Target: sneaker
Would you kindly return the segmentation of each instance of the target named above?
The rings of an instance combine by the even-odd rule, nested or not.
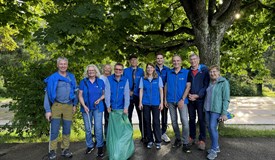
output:
[[[217,153],[220,153],[221,152],[219,147],[218,147],[215,149],[208,149],[207,152],[208,154],[211,153],[212,150],[213,150]]]
[[[147,145],[147,148],[150,149],[153,147],[153,142],[149,142]]]
[[[103,147],[98,147],[98,151],[97,156],[99,157],[103,157],[104,153],[103,155]]]
[[[195,139],[192,139],[190,136],[189,139],[189,144],[194,145],[195,143]]]
[[[65,157],[70,158],[73,156],[72,152],[68,149],[62,149],[62,151],[61,155]]]
[[[94,147],[90,147],[92,148],[88,147],[85,152],[85,154],[90,154],[94,149]]]
[[[180,139],[176,139],[172,147],[174,148],[179,147],[183,144],[182,143]]]
[[[161,138],[164,142],[169,143],[171,141],[167,134],[165,132],[161,137]]]
[[[188,144],[183,144],[182,150],[187,153],[190,153],[191,152],[190,147],[190,145]]]
[[[208,159],[210,160],[214,160],[217,156],[217,152],[213,150],[211,150],[211,151],[207,156]]]
[[[156,144],[156,148],[157,150],[161,149],[161,143],[156,143],[155,146]]]
[[[53,150],[51,150],[48,154],[48,158],[51,160],[56,159],[56,152]]]
[[[205,150],[205,142],[203,141],[199,141],[197,144],[198,149],[201,150]]]

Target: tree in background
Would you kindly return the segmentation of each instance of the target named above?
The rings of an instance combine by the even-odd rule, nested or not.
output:
[[[118,0],[99,0],[95,1],[87,0],[64,0],[60,1],[46,0],[26,0],[22,1],[0,1],[2,7],[0,11],[0,48],[0,73],[4,78],[7,95],[14,100],[8,107],[15,112],[15,116],[10,131],[16,130],[22,136],[24,131],[28,130],[34,137],[47,133],[48,125],[44,118],[43,101],[44,88],[43,79],[55,70],[56,58],[60,56],[66,56],[69,60],[70,65],[69,69],[75,73],[78,80],[82,79],[83,67],[91,63],[109,63],[113,61],[125,61],[128,55],[135,53],[139,55],[143,61],[152,61],[156,51],[165,51],[168,57],[175,53],[180,53],[185,59],[189,58],[187,52],[191,50],[199,52],[202,62],[208,65],[219,64],[222,57],[221,65],[225,72],[249,74],[257,71],[262,72],[265,68],[259,66],[263,61],[261,56],[264,52],[267,44],[274,45],[268,33],[272,36],[275,28],[267,23],[274,23],[274,3],[270,0],[257,1],[247,0],[233,0],[221,1],[211,0],[207,1],[199,0],[146,0],[140,1]],[[241,14],[241,18],[232,26],[237,14]],[[258,12],[254,18],[248,19],[254,10]],[[257,25],[263,25],[264,30],[258,31]],[[253,39],[252,47],[248,47],[249,39]],[[270,42],[261,41],[267,36]],[[263,20],[256,21],[260,16]],[[248,28],[247,31],[241,28]],[[246,57],[240,59],[237,57]]]

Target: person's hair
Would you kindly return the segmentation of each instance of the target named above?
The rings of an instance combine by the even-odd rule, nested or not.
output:
[[[189,57],[190,58],[196,56],[198,59],[199,57],[200,56],[195,53],[193,51]]]
[[[179,57],[181,61],[182,59],[182,57],[180,55],[176,54],[174,54],[172,58],[172,61],[174,57]]]
[[[57,60],[57,64],[62,60],[66,61],[68,64],[68,59],[64,57],[58,57]]]
[[[117,62],[114,66],[114,68],[117,66],[122,66],[122,69],[124,69],[124,65],[121,63]]]
[[[213,65],[209,67],[209,71],[213,70],[214,69],[215,69],[220,72],[220,67],[217,65]]]
[[[133,54],[129,56],[128,60],[131,60],[133,58],[139,58],[134,54]]]
[[[86,78],[88,77],[88,71],[89,67],[91,67],[95,69],[96,73],[96,77],[99,78],[100,76],[100,72],[97,66],[93,64],[90,64],[85,68],[83,76]]]
[[[151,66],[155,69],[155,66],[155,65],[151,63],[147,63],[146,67],[145,76],[144,74],[144,79],[148,79],[149,76],[147,72],[147,67],[150,66]],[[154,70],[153,72],[153,76],[152,74],[153,78],[158,78],[158,74],[157,74],[156,70]]]
[[[108,66],[111,68],[111,74],[112,72],[112,66],[109,64],[105,64],[102,69],[102,73],[104,73],[104,69],[107,65]]]
[[[162,55],[160,56],[164,57],[163,53],[159,51],[160,52],[158,52],[154,55],[157,57],[158,55]]]

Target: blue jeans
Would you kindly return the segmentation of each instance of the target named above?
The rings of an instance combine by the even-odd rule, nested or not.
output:
[[[222,114],[211,112],[212,111],[207,111],[205,112],[206,124],[210,135],[211,143],[211,149],[215,149],[214,150],[219,147],[218,141],[219,135],[217,127],[218,123],[218,120],[221,115]]]
[[[177,109],[179,110],[181,122],[182,124],[182,132],[183,144],[188,144],[189,142],[189,132],[188,115],[188,109],[186,104],[185,103],[182,109],[178,109],[178,107],[177,103],[168,103],[172,125],[175,135],[176,139],[181,140],[180,131],[178,123],[177,114]]]
[[[95,110],[90,110],[88,115],[86,112],[83,112],[82,114],[85,127],[85,133],[86,143],[87,147],[91,148],[94,147],[94,143],[92,139],[92,131],[91,133],[93,126],[93,119],[94,117],[95,132],[96,140],[97,142],[96,147],[103,147],[104,143],[103,138],[103,129],[102,124],[103,112],[99,112],[99,110],[97,109]],[[90,122],[89,124],[89,120],[90,118]]]

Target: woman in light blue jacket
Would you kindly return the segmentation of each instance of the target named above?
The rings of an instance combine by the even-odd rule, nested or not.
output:
[[[218,142],[218,136],[219,134],[217,129],[218,123],[227,120],[227,115],[226,117],[228,107],[229,105],[230,97],[230,93],[229,84],[227,80],[224,77],[220,76],[220,70],[218,66],[214,65],[209,68],[210,78],[210,83],[208,89],[207,87],[207,92],[204,104],[204,106],[206,122],[210,136],[211,142],[211,147],[212,148],[207,151],[208,153],[207,158],[211,160],[215,159],[217,157],[217,153],[221,151],[220,150]]]

